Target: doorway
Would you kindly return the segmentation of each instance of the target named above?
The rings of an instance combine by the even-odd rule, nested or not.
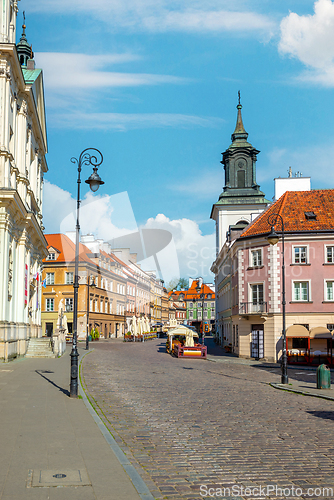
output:
[[[260,359],[264,358],[264,334],[263,325],[252,325],[251,340],[251,357],[256,359]]]

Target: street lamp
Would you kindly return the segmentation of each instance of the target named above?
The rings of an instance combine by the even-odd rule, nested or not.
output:
[[[94,148],[87,148],[80,154],[79,159],[71,158],[71,162],[78,165],[77,190],[77,205],[76,216],[77,214],[76,228],[75,261],[74,294],[73,319],[73,341],[71,355],[70,390],[70,397],[77,398],[78,394],[78,363],[77,336],[78,302],[78,291],[79,285],[78,281],[79,253],[79,235],[80,231],[79,216],[81,199],[80,198],[81,171],[83,165],[93,165],[93,172],[85,182],[89,184],[92,191],[96,192],[100,185],[104,184],[97,172],[98,167],[102,164],[103,160],[102,152]]]
[[[269,216],[267,221],[269,226],[271,226],[271,231],[266,240],[272,245],[276,245],[280,238],[275,231],[274,227],[278,221],[281,223],[282,229],[282,291],[282,320],[283,324],[282,333],[283,341],[282,356],[282,360],[281,364],[282,372],[281,378],[282,384],[288,384],[287,363],[286,340],[286,324],[285,307],[286,303],[285,296],[285,271],[284,248],[284,222],[282,217],[280,214],[274,213]]]
[[[198,284],[196,287],[196,291],[199,295],[200,294],[199,297],[198,303],[199,305],[201,300],[202,310],[202,322],[201,320],[202,326],[202,345],[204,345],[204,338],[205,334],[204,329],[204,309],[205,293],[200,293],[201,292],[202,288],[203,285],[200,285],[200,280],[198,280]],[[204,291],[204,286],[203,289]]]
[[[88,286],[87,293],[87,323],[86,342],[86,350],[89,350],[89,322],[90,302],[90,297],[89,292],[90,288],[96,288],[95,281],[90,282],[92,277],[94,281],[95,279],[95,277],[93,276],[89,276],[87,272],[87,282]]]

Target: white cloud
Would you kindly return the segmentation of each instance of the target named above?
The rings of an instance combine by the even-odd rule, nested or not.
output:
[[[282,54],[287,54],[300,60],[308,69],[298,76],[298,80],[303,81],[307,81],[328,86],[334,86],[334,3],[330,0],[317,0],[314,4],[314,14],[301,16],[293,12],[283,19],[281,23],[281,36],[279,45],[279,49]]]
[[[168,127],[179,128],[206,127],[217,127],[223,120],[213,117],[202,117],[189,115],[156,113],[146,114],[95,113],[69,112],[65,114],[52,114],[49,121],[50,126],[64,128],[98,130],[96,129],[108,130],[112,129],[122,131],[133,129],[137,129],[157,127],[162,128]]]
[[[36,53],[36,58],[37,66],[42,66],[47,89],[57,93],[61,93],[71,91],[75,94],[82,89],[88,89],[118,87],[124,87],[148,85],[154,85],[166,83],[183,83],[187,79],[166,75],[160,75],[140,73],[125,73],[105,71],[101,70],[106,66],[138,60],[140,57],[130,54],[109,54],[92,56],[92,55],[69,53]]]
[[[209,281],[213,279],[209,269],[215,257],[215,234],[203,235],[197,223],[189,219],[171,220],[163,214],[159,214],[154,218],[148,219],[142,229],[162,229],[169,232],[173,237],[169,245],[157,254],[157,260],[162,272],[163,279],[167,282],[175,276],[188,276],[195,277],[201,275]],[[81,234],[94,234],[96,238],[100,238],[106,241],[135,232],[137,227],[130,201],[126,192],[111,196],[105,195],[99,196],[88,192],[83,200],[80,213]],[[46,180],[44,194],[44,224],[46,228],[45,233],[62,233],[75,230],[75,209],[76,203],[70,193],[47,181]],[[148,270],[155,266],[154,258],[142,261],[143,268]]]
[[[107,240],[121,236],[130,232],[134,231],[137,227],[132,208],[127,192],[111,195],[93,195],[89,190],[82,200],[80,211],[80,218],[81,234],[93,233],[98,237]],[[69,192],[62,189],[56,185],[45,180],[44,192],[43,219],[46,233],[64,233],[67,231],[74,231],[76,222],[76,201]]]
[[[96,18],[104,21],[113,29],[125,28],[130,30],[156,32],[178,31],[187,32],[213,32],[232,31],[244,34],[248,33],[271,32],[275,25],[269,17],[247,10],[238,10],[238,2],[234,2],[234,10],[230,10],[230,1],[214,0],[209,1],[183,0],[98,0],[94,2],[88,0],[72,0],[70,3],[66,0],[30,0],[29,9],[31,11],[65,14],[89,13]],[[242,8],[244,9],[244,2],[239,2]]]
[[[208,281],[212,281],[213,277],[209,270],[213,261],[215,260],[215,234],[203,235],[198,225],[195,221],[184,218],[175,220],[171,220],[163,214],[159,214],[154,218],[149,218],[144,227],[150,229],[154,228],[167,230],[172,234],[179,261],[180,275],[183,277],[196,277],[201,276]],[[167,251],[164,257],[164,266],[168,271],[168,279],[172,279],[175,275],[172,264],[168,269],[168,265],[174,261],[173,255],[168,256]]]

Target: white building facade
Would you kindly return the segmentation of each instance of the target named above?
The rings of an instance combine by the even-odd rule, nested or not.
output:
[[[0,250],[1,254],[0,289],[0,359],[7,360],[26,353],[28,338],[41,336],[41,290],[40,275],[42,259],[47,256],[46,241],[43,233],[42,212],[43,175],[48,170],[45,158],[47,150],[47,143],[42,70],[34,68],[33,53],[26,39],[24,26],[20,42],[15,46],[16,18],[18,9],[16,0],[4,0],[0,15],[0,200]]]

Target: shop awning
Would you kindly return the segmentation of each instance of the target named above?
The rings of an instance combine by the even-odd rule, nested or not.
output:
[[[331,333],[327,328],[323,327],[315,327],[310,330],[310,338],[321,339],[333,338]]]
[[[309,332],[304,326],[300,325],[291,325],[286,331],[286,337],[292,338],[290,337],[297,338],[302,338],[309,337]]]

